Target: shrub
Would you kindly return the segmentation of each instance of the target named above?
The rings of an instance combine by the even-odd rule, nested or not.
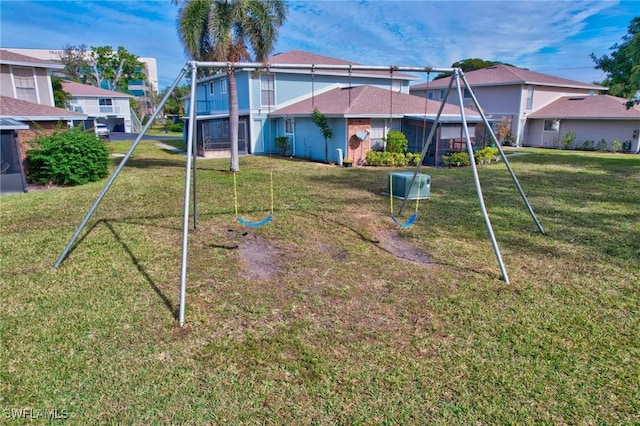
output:
[[[454,167],[458,167],[469,166],[470,162],[468,154],[465,152],[454,152],[454,153],[447,155],[442,156],[444,166]]]
[[[570,149],[574,142],[576,137],[574,132],[572,131],[565,131],[567,132],[563,132],[562,139],[561,141],[563,149]]]
[[[611,145],[611,151],[614,153],[621,151],[622,145],[621,141],[616,139],[616,140],[613,141]]]
[[[420,154],[407,153],[407,154],[386,151],[382,152],[370,150],[367,153],[365,157],[365,164],[368,166],[386,166],[399,167],[406,166],[413,162],[413,165],[416,165],[420,158]]]
[[[171,125],[170,130],[171,132],[175,132],[182,133],[184,129],[184,122],[181,121]]]
[[[598,143],[596,147],[597,150],[603,152],[607,151],[608,147],[608,144],[604,138],[602,138]]]
[[[594,141],[592,140],[585,140],[582,145],[582,149],[588,151],[590,151],[594,149]]]
[[[281,137],[276,137],[274,140],[276,149],[280,152],[282,156],[285,156],[287,152],[290,148],[289,139],[287,136],[279,136]]]
[[[86,132],[79,129],[70,129],[68,130],[57,130],[50,135],[38,137],[26,154],[27,180],[33,183],[46,184],[77,185],[96,181],[108,175],[109,151],[105,143],[95,136],[94,132]]]
[[[474,154],[475,159],[476,163],[482,164],[492,162],[490,161],[495,161],[499,152],[498,148],[488,146],[487,147],[477,150]]]
[[[405,135],[401,131],[389,131],[385,140],[386,142],[386,150],[387,152],[404,154],[408,148],[408,141]]]
[[[407,161],[409,165],[417,166],[420,161],[421,155],[421,153],[406,153],[406,155]]]

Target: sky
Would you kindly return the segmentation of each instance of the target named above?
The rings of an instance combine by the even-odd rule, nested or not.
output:
[[[303,1],[288,1],[289,14],[280,34],[274,53],[292,50],[301,50],[367,65],[380,65],[450,67],[453,62],[468,58],[478,58],[504,62],[535,71],[589,83],[603,80],[606,76],[594,67],[590,54],[609,54],[613,45],[621,42],[631,20],[640,14],[640,0],[622,1],[585,1],[569,0],[543,1],[374,0],[325,0]],[[19,0],[0,0],[0,47],[54,49],[61,49],[68,45],[125,47],[128,51],[140,57],[156,57],[160,90],[172,84],[187,61],[177,35],[176,22],[178,7],[167,0],[101,0],[64,1],[58,0],[29,1]],[[427,78],[423,75],[416,75],[421,82]]]

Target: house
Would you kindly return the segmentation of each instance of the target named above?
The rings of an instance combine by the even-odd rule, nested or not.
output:
[[[526,127],[529,116],[544,107],[563,97],[570,96],[584,97],[597,95],[600,91],[607,91],[606,87],[557,77],[501,64],[468,72],[464,75],[487,118],[498,124],[504,117],[511,127],[511,134],[518,145],[533,145],[533,141],[527,139]],[[444,78],[412,86],[409,93],[435,100],[444,100],[449,79]],[[479,105],[472,105],[472,99],[470,93],[465,89],[463,95],[463,102],[466,107],[477,108]],[[458,96],[456,91],[452,90],[445,102],[458,104]]]
[[[153,94],[158,92],[158,75],[156,58],[150,57],[139,57],[138,59],[143,65],[142,71],[146,77],[144,80],[134,80],[128,81],[128,93],[136,98],[142,110],[142,114],[152,114],[154,106],[151,101]],[[58,63],[63,50],[59,49],[14,48],[4,48],[8,51],[40,59],[52,61]],[[105,85],[104,89],[108,89]]]
[[[29,126],[29,129],[16,129],[21,144],[35,138],[36,134],[50,132],[61,125],[66,126],[76,125],[87,118],[86,114],[55,107],[50,74],[55,71],[61,69],[62,65],[50,61],[33,58],[0,49],[0,117],[17,120]],[[22,149],[24,156],[24,145]]]
[[[409,95],[409,83],[417,79],[414,75],[383,70],[353,71],[346,69],[314,69],[312,64],[348,66],[357,64],[339,59],[296,50],[274,55],[268,59],[267,64],[300,64],[306,67],[285,69],[275,68],[256,72],[251,69],[236,70],[239,111],[239,152],[249,154],[268,154],[276,151],[274,143],[275,137],[288,136],[291,142],[291,155],[321,161],[325,160],[324,140],[316,127],[311,124],[311,116],[314,106],[327,117],[334,134],[329,143],[326,156],[329,161],[338,161],[338,149],[357,162],[363,159],[368,149],[383,149],[383,138],[389,130],[402,130],[410,139],[410,146],[419,151],[422,146],[415,139],[423,133],[416,128],[425,126],[425,101],[431,119],[435,118],[438,108],[438,103]],[[197,123],[196,145],[200,156],[229,148],[229,115],[227,77],[225,71],[197,81],[196,119]],[[461,129],[458,107],[457,112],[457,131],[452,130],[444,136],[456,136],[448,139],[460,139]],[[450,117],[446,127],[455,126],[454,119]],[[478,121],[477,113],[467,110],[469,114]],[[445,114],[453,115],[455,108],[451,107]]]
[[[89,120],[105,124],[110,132],[132,132],[132,123],[131,108],[129,102],[133,96],[123,93],[107,90],[93,86],[69,81],[62,82],[63,90],[70,94],[69,109],[78,112],[86,114]]]
[[[326,117],[329,125],[333,131],[333,137],[328,143],[329,159],[338,161],[335,153],[339,150],[356,164],[362,164],[368,150],[384,150],[384,138],[388,130],[401,130],[408,139],[408,151],[413,152],[420,152],[434,122],[440,106],[440,102],[373,86],[366,86],[339,87],[273,111],[270,116],[275,127],[274,134],[287,136],[290,141],[292,156],[325,161],[324,142],[318,129],[311,119],[311,113],[315,107]],[[459,106],[448,104],[444,106],[434,138],[438,142],[431,144],[426,157],[426,164],[439,165],[441,156],[450,152],[466,149],[466,143],[463,137]],[[481,119],[476,112],[466,109],[466,113],[472,144],[476,139],[476,130],[480,130]]]
[[[613,141],[618,141],[621,145],[618,149],[627,152],[640,153],[639,137],[640,129],[640,106],[636,105],[628,110],[625,106],[627,99],[606,95],[597,96],[568,96],[562,97],[529,115],[525,135],[525,139],[530,146],[543,147],[557,147],[561,146],[563,135],[572,133],[574,137],[573,148],[592,149],[613,149]]]

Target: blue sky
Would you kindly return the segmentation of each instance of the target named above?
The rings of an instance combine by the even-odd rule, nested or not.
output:
[[[589,53],[604,54],[627,33],[628,23],[636,16],[640,16],[640,1],[435,1],[417,0],[393,1],[371,0],[289,1],[289,17],[283,28],[275,52],[298,49],[364,64],[448,67],[455,61],[474,57],[505,62],[537,71],[585,82],[600,81],[605,76],[593,67]],[[141,57],[157,58],[160,90],[172,83],[187,60],[179,43],[176,32],[177,7],[168,0],[38,1],[0,0],[0,47],[61,49],[66,45],[120,46]]]

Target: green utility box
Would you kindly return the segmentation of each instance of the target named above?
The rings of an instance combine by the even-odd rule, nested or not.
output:
[[[418,198],[423,199],[430,197],[431,179],[430,175],[422,174],[417,174],[412,186],[409,188],[414,172],[392,172],[388,174],[388,193],[395,197],[413,200]]]

